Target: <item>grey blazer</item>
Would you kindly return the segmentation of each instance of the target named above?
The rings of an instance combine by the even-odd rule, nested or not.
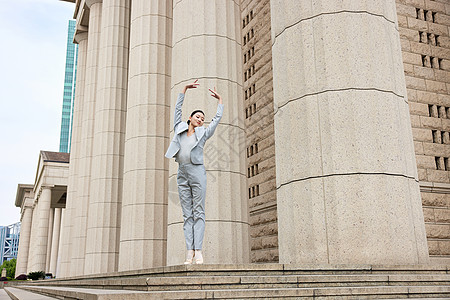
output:
[[[217,112],[212,121],[207,128],[203,127],[196,127],[195,130],[196,142],[194,146],[191,151],[191,160],[192,164],[204,164],[203,155],[203,149],[207,139],[209,139],[214,133],[217,126],[219,122],[222,117],[224,107],[223,104],[218,104]],[[175,157],[180,149],[180,134],[188,129],[188,124],[182,121],[182,110],[181,110],[185,95],[181,92],[178,96],[175,108],[174,123],[174,136],[164,157],[171,158]]]

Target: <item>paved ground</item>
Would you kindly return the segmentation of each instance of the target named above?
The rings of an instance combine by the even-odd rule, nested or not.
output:
[[[10,287],[7,287],[8,291],[9,291],[15,295],[19,300],[53,300],[57,298],[55,298],[46,296],[29,292],[24,290],[19,289]],[[3,291],[5,290],[0,290],[1,291],[5,293],[6,297],[7,298],[2,298],[2,294],[0,294],[0,300],[11,300],[11,298]]]
[[[11,300],[11,299],[4,290],[5,289],[0,289],[0,300]]]

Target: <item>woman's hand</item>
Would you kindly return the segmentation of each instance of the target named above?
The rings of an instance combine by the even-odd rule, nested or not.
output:
[[[186,85],[183,89],[182,93],[185,94],[188,89],[197,88],[199,85],[199,83],[197,83],[198,79],[194,81],[194,83]]]
[[[211,92],[211,96],[212,96],[217,99],[219,100],[219,104],[222,104],[222,99],[221,95],[216,92],[216,88],[214,86],[214,90],[210,89],[208,90]]]

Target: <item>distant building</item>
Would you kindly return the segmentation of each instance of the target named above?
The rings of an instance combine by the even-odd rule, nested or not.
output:
[[[76,72],[78,45],[74,44],[73,40],[76,24],[75,20],[69,20],[66,55],[65,74],[64,89],[62,113],[61,123],[60,144],[59,152],[70,152],[70,146],[72,127],[72,118],[73,112],[76,81]]]
[[[8,226],[0,226],[0,264],[5,261],[17,258],[19,240],[20,232],[20,227],[21,223],[17,222]]]

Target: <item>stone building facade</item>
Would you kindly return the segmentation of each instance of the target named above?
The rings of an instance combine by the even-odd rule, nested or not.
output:
[[[449,163],[450,149],[450,141],[449,137],[450,125],[450,23],[450,3],[446,1],[435,1],[425,0],[421,1],[397,0],[397,11],[405,74],[415,149],[428,242],[430,257],[450,257],[450,167]]]
[[[62,214],[60,241],[56,274],[60,277],[134,270],[183,263],[184,243],[176,183],[177,163],[163,158],[173,132],[172,114],[176,96],[184,85],[198,79],[201,87],[187,93],[183,116],[201,106],[209,117],[215,113],[216,104],[205,91],[214,85],[225,99],[224,117],[205,149],[205,160],[208,182],[204,252],[207,263],[237,263],[260,262],[338,264],[429,264],[429,252],[434,259],[448,260],[449,228],[447,130],[449,76],[448,71],[449,3],[445,1],[411,0],[358,1],[234,0],[76,0],[75,16],[78,21],[74,40],[79,44],[77,89],[66,204]],[[44,267],[42,262],[27,271]],[[42,248],[39,253],[43,258],[47,252]]]
[[[449,43],[450,21],[449,1],[413,0],[396,0],[396,6],[412,125],[413,135],[430,256],[436,258],[448,258],[450,254],[450,210],[449,159],[450,143],[447,119],[450,119],[449,98],[450,75],[449,71],[450,47]],[[249,1],[241,1],[241,8],[244,67],[244,102],[246,106],[248,187],[249,192],[252,262],[278,262],[276,194],[273,128],[273,108],[272,61],[270,31],[270,1]],[[269,130],[260,131],[269,126]]]
[[[48,273],[56,274],[57,262],[60,244],[62,212],[66,205],[66,195],[69,164],[69,154],[57,152],[41,151],[39,155],[38,166],[34,184],[19,184],[16,196],[15,205],[21,208],[21,232],[16,267],[16,276],[23,274],[27,274],[32,271],[44,271]]]
[[[270,1],[266,1],[241,1],[242,37],[243,66],[244,78],[244,96],[246,135],[246,144],[248,188],[250,222],[251,250],[251,262],[278,262],[278,249],[276,197],[275,148],[274,132],[273,107],[273,84],[270,28]]]

